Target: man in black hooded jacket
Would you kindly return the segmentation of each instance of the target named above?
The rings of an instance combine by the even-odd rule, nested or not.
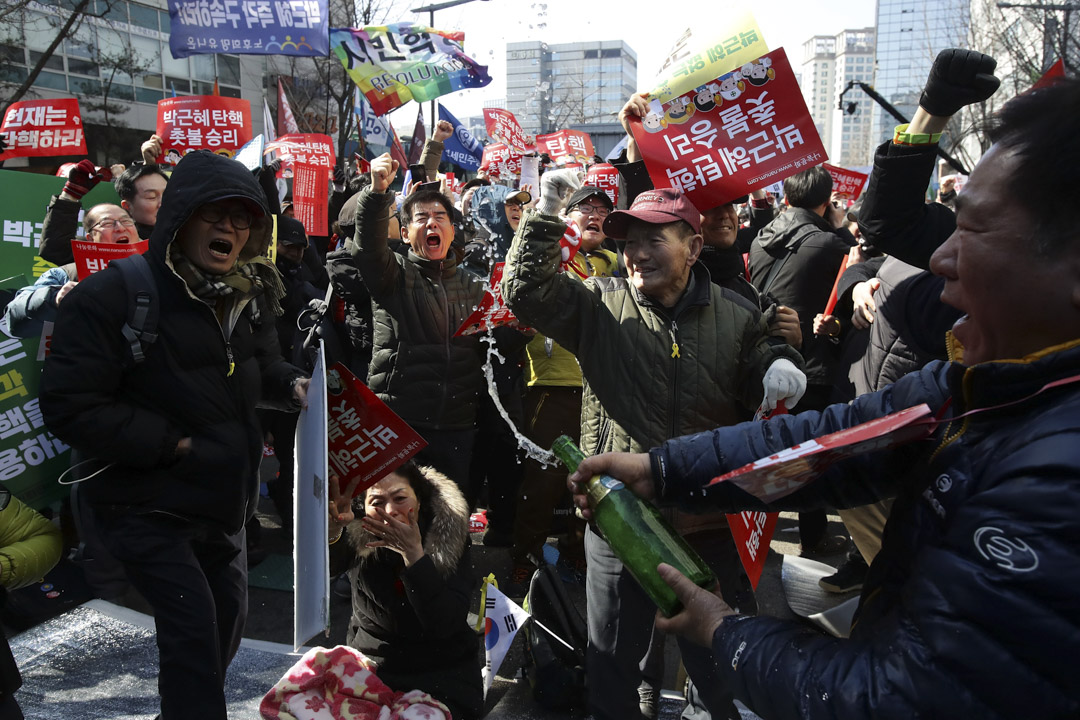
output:
[[[159,316],[156,341],[145,344],[145,360],[136,363],[121,330],[128,316],[130,292],[120,271],[113,266],[84,280],[70,293],[57,317],[52,351],[44,367],[40,404],[49,429],[95,462],[83,487],[105,547],[123,564],[130,580],[154,609],[160,661],[161,718],[225,718],[224,673],[238,647],[247,613],[245,524],[256,506],[262,442],[254,408],[264,402],[285,410],[305,403],[307,380],[281,357],[274,322],[283,288],[277,271],[264,255],[270,236],[264,193],[243,165],[204,150],[184,156],[165,191],[160,215],[146,254]]]

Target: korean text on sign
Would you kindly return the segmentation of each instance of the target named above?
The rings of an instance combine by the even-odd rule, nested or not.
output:
[[[85,155],[87,151],[81,117],[77,99],[66,99],[21,101],[12,104],[5,113],[0,133],[7,145],[7,150],[0,155],[0,159],[36,156]]]
[[[250,103],[245,100],[214,96],[192,96],[163,99],[158,101],[157,134],[163,138],[163,161],[168,164],[175,164],[188,152],[198,149],[207,149],[231,157],[241,147],[251,140]]]
[[[174,57],[180,58],[195,54],[215,53],[266,54],[301,56],[326,56],[329,52],[329,37],[327,0],[169,0],[171,25],[170,49]]]
[[[0,409],[0,441],[8,448],[0,451],[0,481],[6,482],[20,475],[29,467],[35,467],[67,451],[68,446],[53,436],[44,426],[37,398],[31,396],[22,373],[12,365],[27,357],[21,339],[5,338],[0,343]]]
[[[653,100],[644,119],[631,119],[632,129],[655,187],[673,187],[686,193],[698,209],[708,209],[799,172],[826,159],[824,149],[782,48],[666,103]]]

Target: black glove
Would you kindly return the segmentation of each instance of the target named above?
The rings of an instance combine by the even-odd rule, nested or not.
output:
[[[951,48],[940,52],[935,60],[918,104],[932,115],[943,117],[952,116],[964,106],[987,100],[998,88],[1001,81],[993,75],[997,62],[990,56],[971,50]]]
[[[346,176],[344,170],[340,167],[335,167],[333,173],[333,181],[335,185],[341,185],[343,186],[346,182]]]

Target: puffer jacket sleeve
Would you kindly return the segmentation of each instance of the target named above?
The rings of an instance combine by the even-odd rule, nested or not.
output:
[[[346,244],[346,249],[353,258],[373,299],[381,298],[391,293],[396,286],[401,270],[388,244],[389,220],[393,211],[395,197],[393,192],[377,193],[369,187],[362,191],[357,204],[355,234]]]
[[[573,354],[578,354],[582,333],[587,330],[587,321],[599,301],[585,285],[558,271],[561,256],[559,240],[565,232],[565,223],[557,217],[530,210],[524,216],[508,253],[501,286],[504,299],[522,323],[539,331]]]
[[[11,497],[8,506],[0,512],[0,585],[9,590],[20,588],[35,583],[59,561],[62,550],[61,534],[59,528],[15,497]]]
[[[255,357],[259,366],[262,386],[259,407],[294,412],[300,410],[300,404],[294,399],[293,386],[297,379],[309,376],[304,371],[288,362],[282,356],[276,326],[268,306],[264,304],[260,309],[263,319],[259,326],[252,328],[255,345]]]
[[[74,262],[71,241],[77,237],[80,212],[82,208],[80,201],[64,199],[58,195],[52,197],[44,219],[38,253],[41,258],[58,266]]]
[[[806,510],[830,506],[838,508],[854,507],[897,495],[896,490],[924,449],[921,443],[902,445],[892,450],[863,454],[835,464],[813,481],[768,506],[731,483],[721,483],[704,489],[713,478],[800,443],[924,403],[936,412],[947,400],[943,377],[946,363],[934,362],[881,391],[862,395],[850,404],[835,404],[821,412],[813,411],[779,416],[765,422],[748,422],[670,440],[652,451],[654,468],[660,471],[657,486],[659,499],[702,512],[709,510],[736,512],[747,510]]]
[[[173,463],[176,444],[182,437],[181,430],[165,417],[149,409],[117,400],[123,384],[128,350],[120,331],[125,319],[123,306],[110,312],[98,297],[104,283],[96,275],[81,282],[63,301],[58,312],[51,351],[45,362],[41,383],[40,406],[49,429],[68,444],[106,462],[119,462],[137,468],[153,468]]]
[[[782,720],[786,718],[905,718],[926,716],[964,718],[1076,718],[1080,712],[1080,687],[1076,682],[1076,651],[1080,630],[1075,613],[1075,589],[1080,581],[1080,568],[1074,560],[1080,537],[1076,516],[1080,506],[1074,449],[1080,433],[1049,428],[1045,434],[985,465],[987,474],[977,480],[978,489],[954,509],[944,535],[919,547],[896,605],[862,634],[856,624],[853,641],[828,638],[794,623],[770,618],[747,618],[721,624],[712,641],[718,667],[737,695],[761,716]]]
[[[57,310],[56,295],[68,279],[67,273],[59,268],[50,268],[32,285],[20,289],[4,311],[5,324],[12,335],[18,337],[35,337],[41,333],[42,323],[55,320]]]
[[[955,214],[943,204],[925,202],[926,188],[934,169],[937,145],[917,146],[898,146],[889,141],[879,147],[875,155],[873,170],[861,199],[859,225],[865,240],[878,249],[920,269],[929,269],[929,260],[934,251],[952,234],[956,227]]]

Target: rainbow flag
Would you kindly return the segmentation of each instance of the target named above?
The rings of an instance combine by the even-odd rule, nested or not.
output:
[[[359,29],[331,28],[330,33],[331,49],[342,63],[351,78],[368,100],[375,114],[381,116],[410,101],[426,102],[461,89],[484,87],[492,82],[485,66],[481,66],[465,54],[462,48],[465,33],[440,31],[429,27],[405,23],[383,26],[369,26]]]

